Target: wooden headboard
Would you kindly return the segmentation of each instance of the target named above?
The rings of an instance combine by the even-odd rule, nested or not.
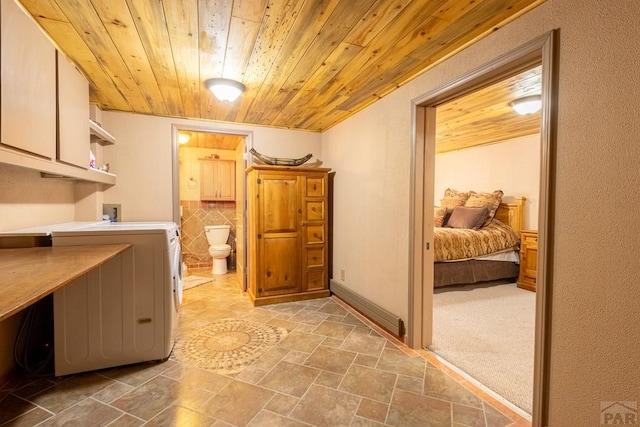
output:
[[[524,228],[524,207],[526,199],[525,197],[517,197],[515,203],[501,203],[496,213],[495,218],[511,227],[518,233]]]

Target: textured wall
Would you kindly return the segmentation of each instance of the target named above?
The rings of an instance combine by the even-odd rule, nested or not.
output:
[[[323,134],[323,155],[327,166],[336,169],[335,267],[347,269],[346,285],[403,317],[407,312],[407,275],[411,107],[411,100],[425,94],[553,29],[560,29],[558,125],[555,172],[555,192],[550,202],[555,212],[552,239],[552,290],[550,381],[550,427],[599,425],[601,401],[640,401],[640,373],[637,368],[640,335],[640,294],[638,290],[637,245],[640,223],[632,216],[640,202],[639,178],[640,90],[640,2],[633,0],[600,1],[596,0],[551,0],[425,73],[372,106]]]
[[[538,228],[539,191],[540,181],[540,134],[508,140],[498,143],[466,149],[437,154],[435,161],[434,205],[439,205],[445,189],[449,187],[462,191],[472,190],[482,192],[491,192],[499,189],[504,191],[504,202],[513,202],[516,196],[526,196],[525,211],[525,221],[524,228],[529,230]]]
[[[103,126],[117,138],[117,144],[104,148],[104,162],[110,163],[112,172],[117,174],[117,185],[105,190],[104,203],[121,203],[125,221],[173,221],[172,162],[172,125],[196,126],[204,130],[239,132],[252,132],[254,147],[259,151],[273,156],[288,157],[301,157],[310,152],[317,157],[321,151],[320,134],[316,133],[208,121],[180,119],[114,112],[103,112]]]

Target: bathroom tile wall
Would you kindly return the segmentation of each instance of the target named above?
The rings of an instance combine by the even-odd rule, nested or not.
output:
[[[186,264],[188,268],[212,267],[212,259],[208,252],[209,247],[204,229],[206,225],[231,225],[230,236],[227,242],[235,251],[235,245],[236,227],[237,219],[236,202],[211,202],[188,200],[181,200],[182,214],[181,222],[182,232],[181,240],[183,256],[183,260]]]

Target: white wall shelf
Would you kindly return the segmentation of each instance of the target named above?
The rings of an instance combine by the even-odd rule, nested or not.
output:
[[[85,169],[68,165],[47,159],[41,158],[22,152],[3,147],[0,147],[0,163],[7,164],[30,169],[40,171],[43,177],[69,179],[111,185],[116,185],[116,175],[95,169]]]
[[[91,138],[91,142],[96,142],[102,145],[110,145],[115,143],[115,137],[105,130],[96,122],[90,119],[89,120],[89,125]]]

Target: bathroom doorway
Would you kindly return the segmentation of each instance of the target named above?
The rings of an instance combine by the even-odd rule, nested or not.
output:
[[[173,136],[174,141],[173,166],[173,211],[174,221],[180,226],[182,246],[183,260],[188,272],[200,269],[211,269],[213,260],[209,252],[209,246],[204,229],[205,225],[230,225],[230,234],[227,242],[231,247],[231,252],[227,260],[228,268],[236,270],[246,289],[246,211],[246,193],[245,172],[250,157],[246,155],[251,146],[251,132],[232,131],[173,125]],[[224,169],[222,184],[212,179],[211,170],[214,166],[216,171]],[[226,187],[224,191],[216,191],[215,186],[220,185]]]

